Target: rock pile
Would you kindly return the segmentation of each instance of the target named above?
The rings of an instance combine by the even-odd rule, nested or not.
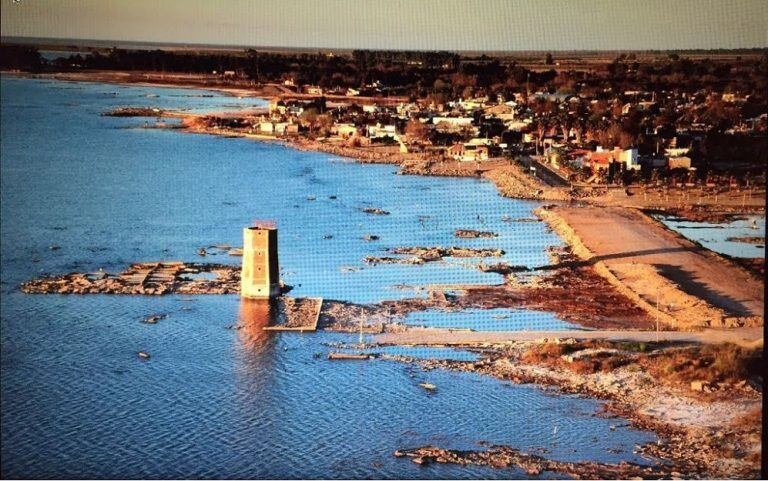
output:
[[[580,462],[564,462],[552,460],[534,454],[524,453],[517,449],[507,446],[492,446],[486,450],[450,450],[432,446],[425,446],[412,449],[394,451],[395,457],[409,457],[413,463],[423,465],[435,462],[440,463],[449,463],[461,465],[476,465],[489,466],[495,468],[517,468],[532,476],[536,476],[544,472],[554,472],[566,474],[579,479],[631,479],[635,478],[654,479],[671,477],[672,473],[663,466],[645,466],[633,463],[623,462],[616,464],[610,464],[584,461]]]
[[[496,233],[488,231],[482,231],[467,229],[460,229],[455,231],[455,236],[459,238],[491,238],[499,236]]]
[[[144,107],[120,107],[104,112],[101,116],[124,117],[160,117],[164,115],[164,111],[158,108]]]
[[[239,292],[240,282],[240,267],[217,264],[185,263],[140,263],[131,265],[128,269],[116,275],[103,272],[93,274],[83,273],[73,273],[36,279],[21,284],[21,290],[26,293],[43,294],[108,294],[141,295],[161,295],[173,293],[186,294],[234,294]]]
[[[388,250],[393,254],[400,255],[407,255],[412,257],[372,256],[368,256],[363,259],[365,263],[374,264],[395,264],[418,265],[430,262],[442,260],[445,257],[458,257],[462,258],[477,257],[499,257],[503,256],[505,252],[500,249],[481,249],[462,247],[437,247],[401,247]]]

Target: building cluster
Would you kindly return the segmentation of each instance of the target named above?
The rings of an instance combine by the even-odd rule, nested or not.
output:
[[[749,119],[736,116],[727,129],[720,128],[722,118],[731,118],[749,98],[733,93],[722,94],[631,91],[607,92],[593,96],[545,92],[517,93],[511,98],[482,96],[437,103],[428,99],[415,100],[378,96],[385,88],[378,82],[356,89],[326,91],[316,86],[297,87],[287,80],[284,85],[301,94],[271,99],[266,112],[249,120],[247,128],[250,133],[272,136],[307,136],[314,139],[357,147],[390,146],[405,154],[414,152],[425,153],[437,160],[468,162],[481,162],[496,158],[530,155],[569,181],[614,182],[653,171],[658,175],[692,176],[700,159],[706,156],[706,138],[713,132],[728,136],[765,136],[767,122],[766,113]]]

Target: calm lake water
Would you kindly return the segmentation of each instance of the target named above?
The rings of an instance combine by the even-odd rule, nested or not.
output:
[[[562,460],[643,461],[631,452],[636,444],[655,440],[652,434],[629,429],[624,421],[595,416],[601,403],[465,373],[425,372],[406,364],[381,360],[363,363],[327,362],[328,342],[355,342],[357,336],[331,333],[301,334],[267,333],[249,317],[249,307],[236,296],[163,297],[22,295],[18,283],[45,273],[122,269],[134,261],[173,259],[198,262],[197,248],[219,243],[241,246],[242,227],[257,219],[276,219],[280,232],[280,259],[283,279],[296,287],[292,294],[365,302],[420,295],[424,284],[501,283],[501,277],[474,269],[478,259],[459,259],[419,266],[365,265],[363,258],[397,246],[448,245],[499,247],[507,251],[502,261],[533,266],[548,263],[545,248],[561,242],[539,222],[504,222],[500,219],[530,217],[538,204],[499,198],[491,184],[479,180],[398,176],[393,167],[361,165],[321,153],[300,152],[278,145],[144,128],[144,119],[100,117],[101,112],[121,105],[147,105],[208,111],[261,102],[190,90],[128,87],[2,78],[2,477],[199,478],[509,478],[523,475],[517,471],[440,465],[421,467],[392,455],[394,450],[430,443],[451,448],[478,448],[477,441],[506,444],[523,449],[547,449],[547,456]],[[547,313],[528,313],[527,328],[562,328],[562,321]],[[455,239],[456,228],[490,229],[500,235],[492,239]],[[421,350],[422,356],[474,358],[472,353]],[[360,211],[368,205],[392,212],[390,216],[373,216]],[[154,326],[139,322],[155,312],[169,315]],[[526,311],[503,313],[516,323],[512,328],[526,322]],[[436,395],[417,387],[425,379],[439,386]],[[237,264],[240,258],[209,256],[204,260]],[[481,314],[470,312],[464,322],[482,324]],[[149,362],[136,357],[139,349],[152,353]],[[377,243],[361,240],[366,233],[381,236]],[[440,314],[429,313],[427,321],[436,323]]]

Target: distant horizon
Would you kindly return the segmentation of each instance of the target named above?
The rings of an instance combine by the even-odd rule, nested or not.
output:
[[[241,0],[213,3],[202,0],[63,0],[44,2],[25,0],[1,0],[0,21],[5,37],[56,39],[78,39],[103,42],[131,42],[173,45],[235,46],[263,48],[336,50],[394,50],[476,52],[613,51],[658,51],[768,49],[768,10],[760,0],[693,0],[632,2],[627,0],[597,0],[566,2],[555,0],[519,1],[491,0],[472,2],[465,0],[395,0],[384,3],[361,0],[283,0],[278,4]]]
[[[705,48],[631,49],[569,49],[507,50],[485,50],[431,49],[425,50],[413,48],[385,48],[303,47],[271,45],[224,44],[185,42],[162,42],[154,41],[83,38],[6,36],[0,35],[0,43],[7,44],[19,44],[37,46],[41,45],[66,47],[72,45],[80,47],[108,48],[112,46],[118,48],[122,46],[182,47],[221,50],[252,50],[331,52],[337,52],[361,50],[376,51],[443,51],[461,54],[487,53],[500,54],[534,54],[559,53],[563,54],[594,53],[666,53],[689,52],[751,52],[768,51],[768,47]]]

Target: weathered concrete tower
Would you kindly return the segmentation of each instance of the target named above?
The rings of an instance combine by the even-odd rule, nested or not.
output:
[[[247,298],[269,298],[280,294],[278,253],[278,245],[277,228],[273,222],[263,222],[244,229],[243,255],[241,277],[241,296]]]

